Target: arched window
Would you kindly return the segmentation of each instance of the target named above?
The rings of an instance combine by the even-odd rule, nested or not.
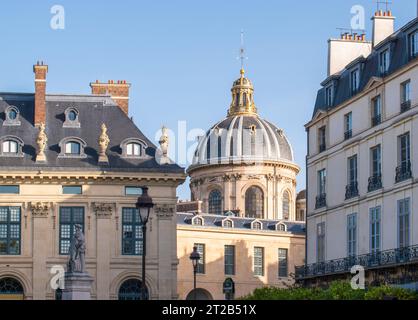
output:
[[[17,154],[19,150],[17,141],[12,140],[7,140],[3,142],[2,147],[2,153],[5,154]]]
[[[3,125],[8,126],[18,126],[21,124],[19,120],[20,113],[18,108],[14,106],[9,106],[5,111],[5,120],[3,124]]]
[[[203,219],[199,217],[195,217],[192,222],[193,225],[203,226]]]
[[[141,145],[137,143],[130,143],[128,144],[127,145],[127,155],[130,156],[141,156],[142,154],[141,149]]]
[[[8,111],[8,118],[11,120],[16,120],[16,119],[18,115],[17,111],[14,109],[12,109]]]
[[[233,222],[231,220],[227,219],[223,221],[223,227],[226,228],[233,228]]]
[[[286,232],[287,230],[287,228],[285,224],[284,223],[280,223],[276,225],[276,230],[282,232]]]
[[[253,186],[248,189],[247,190],[245,196],[245,216],[249,218],[263,218],[264,216],[264,196],[263,192],[259,187]]]
[[[140,280],[136,279],[129,279],[125,281],[124,281],[120,287],[118,294],[118,300],[141,300],[141,287],[142,283]],[[146,288],[146,295],[148,295],[148,291]]]
[[[13,296],[17,299],[23,299],[24,294],[24,290],[23,287],[19,281],[13,278],[3,278],[1,279],[0,280],[0,299],[1,301],[1,296],[4,295],[9,299]]]
[[[258,221],[254,221],[252,224],[252,229],[258,230],[262,230],[262,223]]]
[[[290,216],[290,199],[289,194],[286,190],[283,194],[282,203],[282,216],[284,220],[289,220]]]
[[[80,155],[81,153],[81,147],[80,143],[74,141],[70,141],[65,144],[65,154],[68,155]]]
[[[216,189],[210,192],[208,200],[209,206],[209,214],[222,215],[223,211],[222,206],[222,195],[220,191]]]

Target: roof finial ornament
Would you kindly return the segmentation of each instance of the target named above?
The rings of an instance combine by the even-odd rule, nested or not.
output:
[[[45,150],[47,145],[48,140],[47,136],[45,132],[45,128],[46,128],[44,123],[41,123],[39,127],[39,131],[38,136],[36,142],[38,146],[38,151],[36,157],[36,162],[45,162],[46,160]]]
[[[103,123],[101,126],[101,134],[99,137],[98,142],[100,150],[98,162],[101,163],[108,163],[108,158],[106,154],[106,151],[110,142],[110,140],[107,133],[107,128],[105,124]]]
[[[243,77],[245,72],[244,65],[244,61],[248,59],[249,58],[245,55],[244,38],[244,32],[245,31],[241,30],[241,40],[240,53],[238,59],[240,59],[241,63],[241,68],[240,72],[242,77]]]

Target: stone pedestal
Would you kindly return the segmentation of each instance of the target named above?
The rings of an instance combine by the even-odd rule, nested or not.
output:
[[[62,292],[62,300],[91,300],[91,290],[93,279],[89,274],[85,273],[69,273],[65,272],[65,288]]]

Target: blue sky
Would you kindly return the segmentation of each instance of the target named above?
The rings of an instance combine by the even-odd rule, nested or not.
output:
[[[294,148],[297,162],[303,169],[298,179],[298,190],[305,187],[304,163],[306,151],[306,136],[303,125],[311,118],[316,91],[326,74],[327,38],[339,36],[338,27],[350,27],[351,7],[358,4],[365,6],[367,37],[371,39],[371,17],[376,8],[375,0],[265,1],[220,1],[216,0],[198,1],[137,1],[121,0],[117,1],[79,0],[33,1],[14,0],[1,3],[0,11],[0,38],[2,42],[0,65],[0,91],[33,92],[32,66],[36,60],[44,60],[49,66],[48,93],[90,93],[89,83],[98,79],[103,81],[125,79],[132,83],[130,113],[143,132],[152,140],[163,123],[176,133],[179,121],[187,121],[187,130],[195,128],[207,129],[225,116],[230,102],[230,89],[233,81],[238,78],[240,65],[237,59],[240,43],[240,31],[244,29],[247,54],[246,70],[255,87],[255,101],[262,116],[284,129]],[[394,0],[391,6],[398,28],[414,18],[417,12],[415,0]],[[58,4],[65,8],[65,30],[50,29],[51,7]],[[179,188],[179,197],[185,199],[189,197],[188,182]]]

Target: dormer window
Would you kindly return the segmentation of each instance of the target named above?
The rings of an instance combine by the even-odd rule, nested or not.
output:
[[[19,120],[20,116],[20,113],[18,108],[13,106],[9,106],[5,111],[5,118],[4,125],[9,126],[18,126],[22,123]]]
[[[251,228],[255,230],[262,230],[263,228],[262,223],[259,221],[253,221],[251,225]]]
[[[276,230],[282,232],[286,232],[287,230],[287,226],[283,223],[278,223],[276,226]]]
[[[202,226],[204,225],[204,221],[203,218],[199,217],[194,217],[192,220],[192,225]]]
[[[353,95],[357,93],[359,89],[360,77],[360,72],[359,68],[355,69],[356,70],[351,71],[351,77],[350,81],[351,85],[351,91]]]
[[[390,56],[389,49],[387,49],[380,53],[379,59],[380,71],[381,75],[386,75],[389,69],[390,61]]]
[[[1,154],[2,156],[15,157],[23,156],[22,150],[23,146],[24,145],[22,140],[17,137],[8,136],[1,138]]]
[[[325,102],[328,107],[332,106],[333,102],[333,85],[329,85],[325,90],[325,97],[326,101]]]
[[[223,227],[226,228],[233,228],[233,221],[229,219],[225,219],[224,221],[223,219]]]
[[[59,144],[60,148],[61,148],[61,152],[59,156],[60,158],[71,157],[79,157],[84,158],[88,156],[84,153],[84,150],[87,144],[81,139],[77,137],[70,137],[62,140]]]
[[[411,58],[415,58],[418,54],[418,31],[415,31],[409,35],[409,55]]]
[[[147,145],[142,140],[136,139],[125,139],[121,144],[120,146],[122,150],[122,155],[123,157],[132,158],[142,158],[145,156],[146,152]]]
[[[74,128],[80,128],[79,116],[79,112],[76,108],[70,107],[72,108],[67,108],[65,111],[65,121],[63,125],[63,127]]]

